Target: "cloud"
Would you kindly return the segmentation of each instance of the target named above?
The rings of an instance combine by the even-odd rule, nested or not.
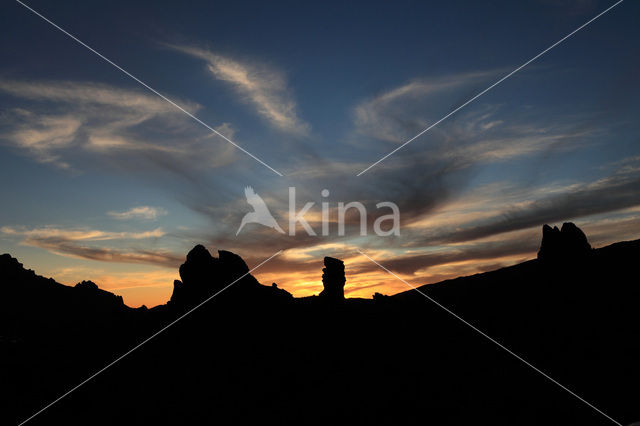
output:
[[[42,248],[53,253],[71,257],[108,262],[138,263],[155,265],[176,268],[183,260],[183,256],[174,254],[166,250],[154,250],[142,249],[135,250],[101,246],[96,243],[100,242],[118,240],[143,240],[163,237],[166,233],[160,228],[149,231],[135,232],[113,232],[82,228],[74,228],[70,229],[53,227],[48,227],[28,229],[23,227],[5,227],[0,228],[0,232],[12,236],[19,236],[23,238],[21,244]]]
[[[86,82],[35,82],[12,80],[0,80],[0,90],[20,98],[35,100],[46,100],[65,103],[70,102],[89,107],[93,105],[102,106],[115,106],[133,111],[138,111],[144,115],[151,114],[174,113],[176,108],[154,95],[149,95],[133,90],[122,89],[108,85]],[[200,108],[197,104],[181,100],[181,106],[193,113]]]
[[[505,203],[505,199],[487,199],[482,202],[486,205],[493,207],[474,219],[472,214],[469,221],[458,222],[453,226],[429,227],[423,231],[423,238],[417,239],[411,244],[417,246],[450,243],[465,242],[513,231],[540,226],[545,223],[556,223],[640,206],[640,168],[630,167],[622,167],[615,174],[589,182],[578,182],[563,186],[550,185],[541,187],[528,197],[522,192],[511,195],[511,201]],[[631,160],[626,165],[632,164]]]
[[[208,169],[229,164],[234,158],[234,152],[225,141],[214,139],[182,112],[158,97],[136,90],[123,89],[107,85],[88,82],[0,80],[0,92],[22,100],[22,107],[6,110],[0,117],[0,126],[3,131],[2,141],[22,150],[40,162],[54,165],[63,169],[79,171],[92,164],[108,164],[116,168],[126,168],[135,172],[142,167],[178,170]],[[202,108],[198,104],[183,100],[176,101],[193,113]],[[232,130],[230,123],[222,123],[220,129]]]
[[[386,261],[384,266],[396,272],[404,274],[413,275],[422,270],[427,270],[431,267],[470,261],[489,260],[495,262],[502,258],[515,256],[524,257],[533,255],[539,246],[539,232],[529,232],[524,239],[522,235],[503,239],[499,241],[488,241],[461,246],[451,246],[432,253],[395,257]]]
[[[9,137],[16,141],[20,146],[31,153],[39,162],[46,163],[52,163],[61,168],[66,169],[70,168],[69,164],[61,160],[60,155],[55,154],[56,151],[70,147],[74,141],[76,133],[82,124],[82,121],[72,116],[63,116],[56,117],[46,116],[33,117],[28,128],[24,127],[18,129]]]
[[[235,135],[236,131],[232,124],[227,122],[225,122],[215,128],[215,130],[222,134],[226,137],[230,139],[233,139]]]
[[[125,211],[120,212],[114,211],[107,212],[108,215],[115,219],[120,220],[141,219],[152,220],[156,220],[158,217],[166,215],[168,212],[164,209],[159,207],[143,206],[138,206]]]
[[[105,262],[112,262],[156,265],[165,267],[176,268],[184,261],[184,257],[167,251],[127,251],[110,248],[95,247],[76,244],[66,241],[55,241],[48,240],[44,241],[38,241],[31,245],[46,249],[54,253],[74,257]]]
[[[303,121],[298,115],[296,103],[291,95],[291,91],[283,74],[264,64],[257,64],[243,63],[214,53],[208,50],[192,46],[176,45],[167,45],[171,48],[196,58],[206,61],[208,71],[217,79],[229,84],[250,104],[255,108],[259,115],[274,127],[282,131],[298,135],[307,135],[310,129],[309,124]]]
[[[46,227],[29,229],[22,227],[14,227],[4,226],[0,228],[0,232],[10,235],[21,235],[28,238],[41,239],[55,238],[73,241],[88,240],[99,241],[119,239],[135,239],[158,238],[167,234],[161,228],[157,228],[151,231],[133,232],[115,232],[96,230],[84,228],[72,228],[72,229],[52,227]]]
[[[588,121],[583,118],[557,116],[553,122],[562,124],[549,125],[548,117],[524,108],[507,108],[503,105],[476,103],[450,117],[376,167],[376,171],[380,169],[401,168],[408,161],[416,161],[416,155],[433,163],[449,162],[459,168],[466,168],[473,165],[501,162],[517,158],[546,153],[551,150],[567,151],[585,147],[595,136],[603,134],[593,126],[585,125]],[[496,75],[500,75],[500,71],[479,71],[442,77],[433,77],[414,80],[362,101],[353,108],[353,121],[354,133],[351,138],[352,143],[365,147],[370,152],[380,150],[379,157],[371,159],[372,163],[396,146],[409,140],[445,116],[448,110],[441,108],[450,98],[462,100],[451,104],[450,109],[455,108],[474,94]]]
[[[497,75],[497,71],[482,71],[451,75],[444,77],[436,77],[416,79],[372,97],[357,104],[353,109],[353,118],[356,132],[376,139],[397,144],[402,143],[422,130],[438,119],[437,115],[445,115],[447,111],[439,111],[433,107],[442,95],[451,96],[453,91],[471,87],[485,81],[489,78]],[[441,105],[442,101],[436,104]]]

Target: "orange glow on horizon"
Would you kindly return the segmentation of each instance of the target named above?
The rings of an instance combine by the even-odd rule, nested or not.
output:
[[[149,271],[108,273],[104,271],[94,271],[70,268],[54,274],[54,278],[67,285],[72,285],[84,279],[91,279],[102,289],[122,296],[125,304],[131,307],[138,307],[144,305],[151,307],[164,304],[170,299],[173,289],[173,281],[180,278],[177,270],[170,270],[162,268]],[[346,271],[345,298],[370,298],[376,293],[391,295],[410,290],[410,286],[377,267],[362,270],[364,266],[370,266],[367,259],[361,259],[357,256],[344,257]],[[532,257],[519,255],[492,259],[459,261],[434,266],[417,271],[412,275],[394,272],[415,287],[462,276],[483,272],[488,268],[512,265],[526,260]],[[319,294],[322,290],[322,262],[315,261],[294,272],[269,272],[261,273],[257,271],[253,274],[262,284],[268,286],[275,282],[279,288],[285,289],[296,297],[305,297]],[[384,265],[384,258],[379,261]]]

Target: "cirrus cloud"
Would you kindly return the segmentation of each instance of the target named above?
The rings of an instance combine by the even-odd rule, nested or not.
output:
[[[298,135],[307,135],[311,126],[298,116],[297,107],[283,73],[276,70],[264,64],[243,63],[212,52],[206,49],[190,46],[189,45],[166,45],[177,51],[205,61],[207,65],[207,69],[214,78],[228,83],[250,104],[254,107],[260,116],[272,126],[282,131]]]
[[[50,226],[30,229],[23,227],[13,227],[5,226],[0,228],[0,232],[9,236],[17,236],[22,238],[21,244],[44,249],[52,253],[69,257],[108,262],[147,264],[175,268],[183,261],[183,257],[163,249],[138,249],[122,246],[129,245],[133,241],[162,238],[166,233],[160,227],[150,231],[126,232],[119,232],[107,231],[85,228],[64,228]],[[118,240],[117,246],[105,247],[101,243]]]
[[[163,208],[158,207],[144,206],[137,206],[124,211],[110,211],[106,214],[115,219],[120,220],[141,219],[150,220],[154,220],[161,216],[168,214],[167,210]]]
[[[136,90],[89,82],[0,80],[0,93],[19,100],[21,107],[4,110],[0,116],[1,141],[8,145],[18,148],[39,162],[50,164],[62,169],[81,171],[89,161],[102,163],[108,161],[113,167],[130,169],[135,172],[144,164],[165,170],[208,169],[227,165],[235,159],[234,150],[223,141],[214,141],[196,125],[182,112],[158,97]],[[199,104],[180,99],[179,104],[192,113],[202,108]],[[234,132],[230,123],[221,123],[217,127],[226,132]]]

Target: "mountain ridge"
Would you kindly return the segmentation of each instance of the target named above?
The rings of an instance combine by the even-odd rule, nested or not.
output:
[[[640,253],[640,239],[570,254],[547,256],[493,271],[425,285],[416,290],[371,299],[343,298],[344,274],[340,260],[326,258],[323,279],[327,296],[296,298],[276,286],[264,286],[248,275],[186,316],[191,308],[250,270],[238,255],[221,251],[216,259],[202,245],[192,249],[183,265],[170,302],[151,308],[129,308],[119,299],[98,291],[93,283],[84,282],[75,287],[64,286],[26,270],[11,256],[0,256],[0,349],[5,355],[0,381],[12,390],[8,399],[0,399],[0,415],[15,423],[26,418],[166,326],[173,325],[33,420],[33,424],[196,423],[325,424],[339,420],[359,424],[463,424],[522,425],[555,424],[605,425],[607,419],[476,331],[481,331],[625,425],[640,418],[636,395],[629,391],[640,379],[638,360],[640,327],[636,316],[640,295],[635,264]],[[38,281],[20,298],[6,291],[12,275],[14,284],[30,280]],[[36,301],[34,290],[55,289]]]

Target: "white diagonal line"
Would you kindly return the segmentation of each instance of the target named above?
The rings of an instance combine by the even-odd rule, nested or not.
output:
[[[411,288],[415,290],[437,306],[463,323],[508,353],[534,370],[549,380],[587,405],[614,423],[619,426],[623,426],[623,425],[563,385],[536,367],[500,343],[496,340],[449,309],[440,303],[400,277],[385,267],[357,248],[358,252],[365,257],[388,273],[404,283]]]
[[[447,114],[440,119],[381,158],[360,172],[355,176],[359,176],[363,174],[416,139],[443,121],[480,97],[507,79],[569,38],[599,18],[624,1],[625,0],[619,0],[614,4],[553,44],[506,75]]]
[[[144,87],[175,107],[209,130],[216,134],[258,162],[280,176],[283,176],[283,174],[269,165],[259,158],[243,148],[233,141],[188,111],[178,104],[162,94],[136,77],[103,55],[79,39],[56,24],[20,0],[15,0],[21,5],[57,29],[107,62]]]
[[[283,252],[283,250],[280,250],[250,270],[246,273],[200,303],[149,337],[144,340],[86,379],[38,411],[28,418],[21,422],[18,426],[21,426],[28,422],[82,386],[112,366],[142,346],[193,312],[212,299],[261,266]]]

